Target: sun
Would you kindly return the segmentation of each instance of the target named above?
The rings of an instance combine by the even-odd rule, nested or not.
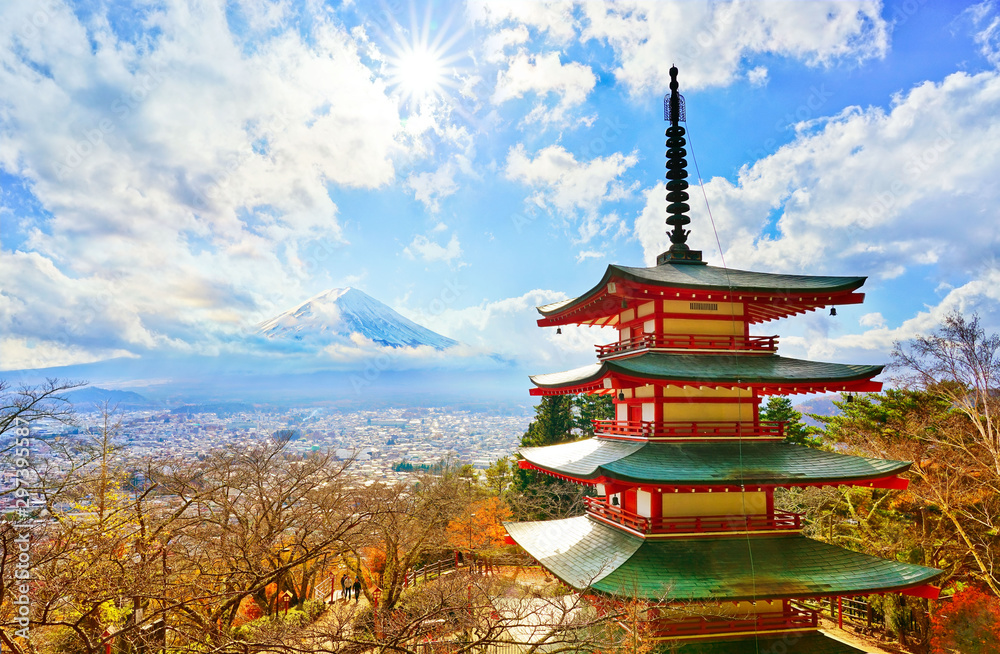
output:
[[[458,88],[464,68],[461,63],[468,55],[455,47],[463,36],[463,30],[454,28],[451,15],[439,22],[431,15],[429,2],[427,14],[420,21],[412,4],[410,18],[411,26],[407,30],[395,24],[391,37],[384,40],[388,51],[384,61],[386,80],[389,89],[406,104],[417,105],[429,99],[442,99]]]
[[[412,46],[408,44],[399,53],[388,60],[389,68],[388,84],[405,100],[419,102],[429,96],[436,97],[443,95],[450,84],[449,72],[442,53],[422,44]]]

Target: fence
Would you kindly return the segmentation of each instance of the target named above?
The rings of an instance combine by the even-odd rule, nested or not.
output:
[[[404,587],[418,583],[421,577],[426,581],[433,577],[437,577],[449,571],[456,569],[457,563],[454,558],[446,558],[426,565],[421,568],[408,572],[404,581]]]

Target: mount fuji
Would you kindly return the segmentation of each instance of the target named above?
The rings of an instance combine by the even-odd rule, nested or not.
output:
[[[404,317],[388,306],[356,288],[349,288],[327,290],[257,326],[256,334],[274,340],[293,339],[297,341],[332,342],[350,342],[360,336],[379,345],[396,348],[407,347],[428,346],[441,350],[457,345],[457,341],[438,334]]]

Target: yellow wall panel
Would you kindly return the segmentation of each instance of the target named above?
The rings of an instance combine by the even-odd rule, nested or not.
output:
[[[726,515],[759,515],[766,514],[766,494],[762,492],[748,492],[744,493],[736,492],[692,493],[663,493],[662,498],[663,517],[715,516]]]
[[[701,422],[724,421],[741,421],[748,422],[753,420],[753,405],[749,403],[664,403],[663,421],[690,421]]]
[[[739,321],[721,320],[676,319],[664,318],[663,323],[663,334],[700,334],[723,335],[742,335],[744,331],[744,322]]]

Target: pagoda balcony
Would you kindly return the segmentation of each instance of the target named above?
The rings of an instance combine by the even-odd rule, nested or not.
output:
[[[674,334],[645,334],[640,336],[609,344],[595,346],[599,358],[608,358],[645,350],[691,350],[729,352],[733,351],[771,353],[777,350],[778,336],[708,335]]]
[[[628,440],[721,439],[732,439],[747,438],[775,440],[784,438],[784,421],[741,422],[737,421],[662,421],[658,422],[642,421],[593,420],[595,436]]]
[[[656,639],[678,639],[744,632],[756,633],[769,632],[804,631],[818,628],[818,611],[790,605],[780,612],[768,612],[746,617],[708,616],[694,617],[677,620],[663,619],[653,620],[647,624],[646,637]]]
[[[745,515],[683,516],[651,518],[639,515],[608,504],[605,499],[586,497],[584,499],[587,513],[595,518],[618,525],[643,534],[661,534],[739,532],[786,530],[792,531],[801,530],[803,514],[787,512],[776,512],[772,514]]]

